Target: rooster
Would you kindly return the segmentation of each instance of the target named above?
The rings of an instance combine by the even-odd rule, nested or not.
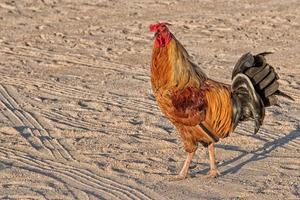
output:
[[[255,55],[248,53],[244,54],[238,61],[233,69],[232,78],[232,84],[229,85],[212,80],[195,64],[191,60],[188,53],[183,46],[174,36],[170,31],[168,27],[169,23],[158,23],[150,25],[150,31],[155,33],[153,46],[151,68],[151,79],[152,89],[156,100],[161,110],[164,114],[175,126],[180,134],[185,150],[188,154],[180,173],[172,179],[177,180],[185,179],[188,173],[190,164],[199,143],[208,148],[210,163],[210,168],[209,175],[213,177],[220,175],[215,159],[215,152],[214,145],[221,138],[226,138],[237,126],[240,122],[252,119],[255,123],[254,129],[254,133],[257,133],[264,120],[265,112],[265,107],[278,105],[277,94],[292,99],[291,97],[279,90],[278,76],[273,67],[266,62],[265,56],[270,53],[266,52]]]

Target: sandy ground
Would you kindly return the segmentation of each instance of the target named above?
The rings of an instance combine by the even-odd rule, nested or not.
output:
[[[187,199],[300,199],[300,29],[300,0],[240,0],[166,1],[134,0],[130,1],[104,0],[17,0],[0,0],[0,190],[0,199]],[[241,124],[231,136],[217,143],[217,157],[222,175],[216,179],[205,178],[209,168],[206,148],[199,147],[188,179],[177,182],[170,182],[166,179],[179,171],[186,156],[181,142],[175,129],[160,112],[152,95],[149,78],[149,66],[151,54],[151,34],[148,30],[149,23],[166,20],[174,25],[170,29],[185,46],[193,58],[209,76],[230,84],[231,72],[236,61],[244,52],[274,51],[273,55],[268,56],[269,61],[277,70],[281,78],[281,88],[295,98],[295,102],[280,98],[281,107],[268,108],[264,125],[256,136],[252,135],[253,123]]]

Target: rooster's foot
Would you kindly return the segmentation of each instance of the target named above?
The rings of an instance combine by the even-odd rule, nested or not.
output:
[[[187,178],[187,176],[182,175],[178,174],[180,175],[176,175],[168,178],[168,180],[172,182],[173,181],[178,181],[183,180]]]
[[[211,169],[209,172],[208,177],[212,178],[216,178],[216,177],[220,176],[220,171],[219,173],[218,169]]]

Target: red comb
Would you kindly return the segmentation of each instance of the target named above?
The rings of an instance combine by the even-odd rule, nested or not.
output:
[[[160,22],[162,23],[151,24],[150,27],[150,31],[153,32],[157,32],[157,31],[160,26],[164,26],[171,25],[170,23],[164,22]]]

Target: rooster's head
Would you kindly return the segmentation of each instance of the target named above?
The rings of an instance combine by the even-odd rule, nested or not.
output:
[[[167,26],[172,24],[163,22],[161,23],[151,24],[150,27],[150,31],[155,33],[154,37],[155,39],[154,44],[155,42],[155,47],[165,47],[171,40],[171,34]]]

